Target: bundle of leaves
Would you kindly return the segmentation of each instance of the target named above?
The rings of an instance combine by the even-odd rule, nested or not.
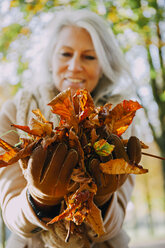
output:
[[[95,158],[100,160],[99,170],[103,173],[112,174],[139,174],[146,173],[148,170],[137,164],[136,161],[130,161],[123,156],[115,157],[113,153],[115,148],[120,154],[120,148],[111,143],[110,138],[112,134],[121,139],[124,148],[127,144],[129,140],[124,140],[120,137],[127,129],[132,122],[135,115],[136,111],[142,107],[137,101],[125,100],[113,108],[111,103],[108,103],[103,106],[95,107],[92,97],[86,89],[78,90],[71,98],[71,90],[67,89],[56,96],[48,105],[50,105],[53,113],[60,116],[60,121],[58,127],[54,127],[52,122],[47,121],[39,109],[33,111],[35,118],[32,118],[29,126],[11,125],[16,128],[20,129],[29,134],[28,138],[20,138],[21,143],[17,146],[12,146],[0,138],[0,146],[7,151],[0,156],[0,167],[7,166],[18,161],[19,159],[29,157],[37,146],[41,144],[44,149],[49,149],[50,145],[60,142],[65,142],[69,148],[73,148],[77,150],[79,158],[77,166],[73,170],[70,181],[78,184],[77,190],[65,196],[65,201],[66,207],[62,213],[51,220],[48,224],[53,223],[62,219],[74,223],[74,225],[81,225],[84,221],[88,223],[98,236],[105,233],[101,212],[98,207],[94,204],[93,198],[97,193],[97,186],[92,174],[90,173],[89,162],[91,159]],[[140,142],[142,148],[148,148],[145,144]]]

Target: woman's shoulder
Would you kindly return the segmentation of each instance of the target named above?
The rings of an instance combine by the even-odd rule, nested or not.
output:
[[[13,98],[7,100],[2,104],[1,108],[1,112],[0,110],[1,114],[4,113],[12,113],[16,112],[16,106]]]
[[[36,99],[36,100],[41,97],[39,96],[46,95],[44,96],[49,95],[53,94],[52,95],[53,97],[55,89],[54,86],[52,84],[48,83],[49,84],[33,84],[35,85],[30,84],[29,86],[25,86],[25,87],[20,89],[15,96],[14,101],[19,101],[20,99],[24,99],[24,101],[25,101],[30,98],[32,97]]]

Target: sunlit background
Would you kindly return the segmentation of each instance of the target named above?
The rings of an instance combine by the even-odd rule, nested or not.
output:
[[[87,0],[78,1],[58,0],[4,0],[0,2],[0,106],[8,99],[14,96],[18,89],[24,85],[30,83],[33,73],[37,66],[36,59],[44,45],[43,29],[49,22],[56,11],[64,8],[87,8],[93,10],[107,20],[113,30],[129,64],[132,73],[136,83],[137,94],[140,98],[145,110],[147,118],[149,122],[150,129],[146,134],[145,141],[150,147],[148,151],[150,153],[165,157],[165,52],[165,0],[101,0],[97,1]],[[164,242],[165,247],[165,219],[165,164],[160,160],[148,157],[144,157],[142,161],[143,166],[149,169],[149,174],[137,176],[136,184],[131,201],[128,205],[126,220],[124,225],[131,237],[131,245],[136,246],[145,244],[146,246],[158,242]],[[8,231],[5,232],[3,223],[1,220],[1,246],[5,247],[5,239],[8,235]],[[144,129],[146,129],[146,124],[144,121]]]

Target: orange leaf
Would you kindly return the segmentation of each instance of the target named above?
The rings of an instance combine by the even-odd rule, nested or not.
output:
[[[76,192],[69,197],[67,198],[69,199],[67,203],[67,208],[59,215],[54,218],[49,222],[46,224],[53,224],[53,223],[65,218],[65,219],[70,221],[71,220],[75,222],[76,222],[76,214],[80,215],[79,216],[79,221],[81,220],[81,223],[77,223],[78,225],[82,223],[85,218],[85,216],[86,210],[88,213],[88,209],[85,209],[84,208],[84,213],[85,215],[83,215],[83,211],[82,210],[82,214],[77,212],[79,212],[80,209],[81,211],[84,207],[86,208],[86,206],[83,206],[83,203],[87,201],[89,199],[90,195],[89,191],[88,190],[80,192],[77,190]],[[81,215],[81,218],[80,217]]]
[[[8,143],[1,139],[0,140],[0,147],[1,147],[8,152],[3,153],[5,154],[0,155],[0,160],[1,162],[0,163],[2,167],[4,163],[4,166],[6,166],[9,160],[15,156],[18,150],[18,149],[14,147]]]
[[[91,200],[89,206],[90,211],[89,212],[86,218],[86,222],[88,223],[98,236],[102,236],[101,235],[105,234],[105,230],[102,217],[101,212],[101,210],[94,204],[93,200]]]
[[[47,104],[50,105],[52,108],[52,112],[59,115],[61,118],[61,122],[62,124],[66,122],[68,123],[70,127],[73,126],[77,132],[78,126],[78,121],[76,117],[73,105],[71,98],[71,93],[70,89],[68,89],[60,93],[50,102]]]
[[[81,121],[90,115],[90,114],[94,109],[94,103],[92,98],[88,91],[85,89],[81,90],[78,90],[74,96],[73,97],[73,101],[76,101],[75,98],[78,98],[79,102],[79,121]]]
[[[37,137],[42,137],[47,136],[45,135],[51,136],[53,129],[53,124],[52,122],[48,122],[45,117],[44,117],[39,109],[35,109],[37,110],[32,110],[32,111],[35,115],[38,118],[36,119],[32,118],[30,121],[30,125],[28,126],[24,126],[12,124],[12,126],[21,130],[28,133],[30,135],[39,136]]]
[[[11,126],[12,126],[25,132],[31,135],[32,135],[40,137],[42,136],[42,132],[41,134],[40,130],[36,129],[37,130],[30,129],[29,126],[24,126],[12,124]]]
[[[100,163],[100,168],[103,173],[110,174],[143,174],[148,172],[148,169],[144,169],[142,166],[138,165],[130,164],[126,162],[123,158],[119,158],[121,159],[112,159],[105,163]]]
[[[71,93],[70,89],[68,89],[60,93],[47,104],[52,107],[52,112],[61,116],[62,118],[70,120],[72,116],[73,114],[74,116],[74,112],[73,105],[71,99]]]
[[[0,167],[3,167],[14,163],[18,161],[19,159],[24,158],[30,155],[33,149],[36,145],[38,141],[29,142],[25,142],[24,145],[25,146],[21,149],[14,147],[13,147],[9,144],[1,139],[0,140],[0,146],[4,148],[4,149],[8,151],[0,156]],[[6,145],[6,149],[5,147]]]
[[[136,101],[137,102],[135,102],[131,100],[127,101],[128,100],[124,100],[123,102],[119,104],[114,108],[112,110],[110,113],[110,115],[106,118],[105,123],[109,125],[111,129],[111,132],[118,135],[119,136],[123,134],[132,122],[133,119],[137,110],[143,107]]]
[[[35,115],[37,118],[37,120],[42,122],[43,123],[49,123],[46,119],[42,114],[40,110],[41,109],[34,109],[36,110],[32,110],[32,111]]]
[[[43,136],[41,137],[47,136],[45,135],[51,136],[53,128],[53,124],[50,122],[40,122],[40,121],[33,118],[32,118],[30,122],[30,124],[31,130],[35,133],[36,131],[37,136]]]

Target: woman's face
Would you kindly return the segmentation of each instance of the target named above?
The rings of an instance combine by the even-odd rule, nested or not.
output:
[[[53,80],[57,89],[60,91],[62,91],[68,88],[72,89],[73,93],[78,89],[86,88],[90,93],[95,88],[99,80],[101,73],[101,67],[98,60],[91,38],[88,32],[83,28],[72,26],[67,26],[62,29],[59,35],[52,58],[52,66]]]

